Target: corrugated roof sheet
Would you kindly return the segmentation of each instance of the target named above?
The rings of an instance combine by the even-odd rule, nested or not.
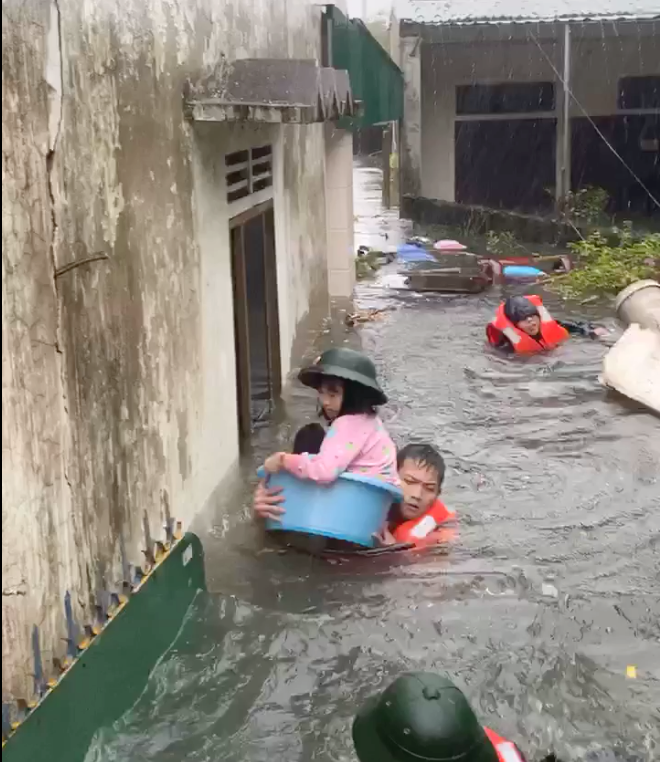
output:
[[[532,22],[604,20],[660,18],[660,0],[584,0],[580,2],[573,0],[396,0],[397,17],[404,22],[431,24],[461,24],[494,23],[501,21]]]

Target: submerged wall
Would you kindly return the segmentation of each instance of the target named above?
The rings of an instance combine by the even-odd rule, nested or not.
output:
[[[222,157],[237,146],[262,144],[273,137],[276,163],[274,187],[283,372],[287,372],[295,329],[314,300],[327,299],[324,188],[325,153],[322,126],[274,128],[210,127],[204,135],[183,119],[182,84],[227,57],[320,57],[320,8],[305,0],[86,2],[71,0],[8,0],[3,3],[3,424],[2,550],[3,554],[3,699],[30,694],[32,687],[31,627],[38,626],[45,669],[64,648],[63,595],[70,590],[78,622],[91,621],[93,597],[102,589],[117,589],[131,564],[141,563],[145,520],[153,537],[160,537],[166,513],[186,522],[198,511],[238,457],[232,291]]]

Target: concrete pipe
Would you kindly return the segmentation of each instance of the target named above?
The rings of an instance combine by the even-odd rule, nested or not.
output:
[[[617,316],[625,325],[638,324],[642,327],[655,330],[660,332],[660,283],[653,280],[642,280],[632,284],[618,294],[615,305]]]

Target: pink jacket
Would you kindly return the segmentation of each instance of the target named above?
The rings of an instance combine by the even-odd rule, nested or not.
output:
[[[378,417],[365,414],[341,416],[334,421],[324,439],[319,454],[314,456],[286,454],[284,458],[284,469],[299,478],[307,479],[326,484],[334,481],[344,472],[379,478],[392,484],[399,485],[396,460],[396,447]]]

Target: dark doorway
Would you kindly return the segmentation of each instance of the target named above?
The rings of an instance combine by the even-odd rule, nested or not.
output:
[[[531,212],[551,207],[554,202],[556,139],[556,121],[552,119],[507,119],[497,120],[460,121],[455,124],[455,180],[456,202],[464,204]]]
[[[281,375],[273,210],[272,202],[268,202],[230,220],[234,306],[235,344],[237,368],[237,390],[240,434],[242,442],[247,441],[256,425],[267,420],[281,391]]]

